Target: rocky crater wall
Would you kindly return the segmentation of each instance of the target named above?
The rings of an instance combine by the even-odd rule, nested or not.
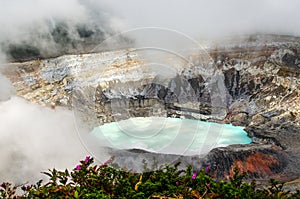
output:
[[[212,59],[207,65],[183,65],[177,71],[177,75],[163,79],[156,74],[143,68],[143,60],[136,53],[126,50],[93,54],[69,55],[51,59],[39,60],[20,63],[11,63],[4,72],[12,81],[19,95],[30,101],[50,106],[64,106],[74,110],[79,117],[90,127],[134,117],[147,117],[151,116],[176,117],[218,122],[244,126],[249,135],[253,138],[253,144],[242,146],[232,146],[213,150],[205,157],[181,157],[183,161],[187,159],[197,167],[205,162],[211,165],[215,165],[213,171],[218,177],[230,175],[235,166],[255,178],[275,177],[281,179],[291,179],[300,176],[300,170],[298,166],[300,159],[300,139],[299,135],[300,121],[300,39],[294,37],[258,36],[253,40],[244,40],[241,45],[231,44],[212,46],[207,50]],[[128,151],[125,156],[138,157],[142,152],[136,153]],[[120,162],[125,152],[116,152]],[[191,55],[191,59],[197,60],[197,55]]]

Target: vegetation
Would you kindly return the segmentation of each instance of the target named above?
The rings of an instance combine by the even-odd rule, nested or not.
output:
[[[40,181],[33,185],[24,185],[21,187],[22,193],[16,193],[17,188],[9,183],[2,183],[0,186],[0,197],[5,198],[51,198],[55,199],[64,198],[161,198],[193,198],[197,199],[208,198],[217,198],[224,199],[228,198],[241,199],[269,198],[271,199],[300,198],[300,192],[294,193],[283,191],[283,183],[279,183],[272,179],[268,188],[262,189],[258,189],[255,182],[248,183],[244,180],[245,174],[240,174],[238,169],[235,169],[234,175],[227,181],[216,181],[211,174],[209,165],[196,173],[192,173],[192,167],[188,166],[184,171],[178,168],[179,163],[173,166],[166,165],[162,168],[157,170],[140,173],[136,173],[116,168],[112,160],[110,160],[101,165],[93,165],[93,159],[88,156],[78,164],[71,172],[67,170],[61,171],[53,169],[43,173],[49,177],[48,182],[44,183]]]

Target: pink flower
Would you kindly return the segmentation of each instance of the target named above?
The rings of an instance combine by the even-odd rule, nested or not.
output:
[[[24,188],[28,191],[31,189],[32,185],[28,185]]]
[[[85,161],[85,163],[88,163],[89,159],[90,161],[90,156],[86,156]]]
[[[81,168],[80,164],[79,166],[78,164],[75,169],[76,170],[80,170]]]
[[[206,170],[207,172],[211,170],[210,166],[206,166],[205,168],[205,172]]]
[[[179,182],[177,180],[176,182],[176,186],[179,186]]]
[[[210,184],[207,184],[208,189],[210,189]]]
[[[195,180],[197,175],[197,173],[195,173],[192,175],[192,179]]]
[[[106,161],[105,161],[104,165],[105,165],[109,164],[111,160],[110,159]]]

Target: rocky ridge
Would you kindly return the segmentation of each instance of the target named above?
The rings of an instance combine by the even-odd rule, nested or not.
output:
[[[197,167],[205,164],[212,165],[216,176],[225,177],[231,174],[234,167],[238,167],[252,178],[263,178],[271,177],[288,180],[300,177],[300,170],[297,166],[300,159],[299,131],[300,123],[300,39],[296,37],[265,35],[261,36],[252,36],[239,42],[232,42],[211,47],[206,50],[211,57],[203,64],[179,64],[176,68],[176,74],[170,77],[160,77],[156,71],[144,67],[145,59],[138,53],[131,49],[110,52],[76,55],[67,55],[55,58],[18,63],[11,63],[4,72],[12,81],[17,93],[29,101],[53,107],[58,106],[64,106],[74,110],[79,117],[85,121],[89,127],[133,117],[146,117],[151,116],[174,117],[197,119],[244,126],[249,135],[253,139],[253,143],[249,145],[237,145],[214,149],[205,157],[192,157],[168,156],[172,159],[178,159],[186,163],[191,163]],[[147,157],[144,152],[115,152],[116,160],[121,163],[124,157],[132,156],[122,163],[129,165],[131,161],[140,156]],[[190,60],[197,60],[200,55],[191,55]],[[152,154],[158,158],[163,155]]]

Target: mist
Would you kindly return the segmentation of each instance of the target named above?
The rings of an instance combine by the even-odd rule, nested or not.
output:
[[[220,0],[212,0],[208,1],[202,0],[193,0],[183,1],[179,0],[169,1],[161,1],[157,0],[149,1],[132,0],[130,3],[120,0],[102,0],[112,11],[115,15],[123,19],[123,27],[127,28],[144,27],[151,26],[168,28],[183,32],[197,39],[220,39],[220,38],[246,34],[254,34],[258,33],[265,34],[277,34],[300,35],[300,14],[298,10],[300,2],[296,0],[254,0],[250,1],[230,0],[218,1]]]
[[[62,1],[56,0],[51,1],[45,0],[30,0],[26,1],[18,0],[6,1],[1,3],[0,12],[0,24],[1,28],[0,35],[0,49],[5,53],[8,60],[13,61],[24,61],[39,58],[44,58],[53,57],[65,54],[88,52],[92,49],[94,45],[99,43],[109,36],[115,33],[118,28],[107,15],[102,7],[93,5],[93,0],[66,0]]]
[[[82,2],[75,0],[58,1],[34,0],[25,1],[19,0],[1,1],[0,14],[0,112],[0,182],[7,181],[17,184],[32,183],[45,177],[40,172],[53,168],[60,169],[73,169],[80,160],[89,154],[83,146],[77,133],[73,112],[70,110],[59,108],[54,109],[31,103],[17,96],[9,79],[1,73],[4,67],[9,67],[5,63],[13,61],[23,61],[31,59],[56,56],[66,53],[85,51],[84,47],[89,45],[91,41],[96,42],[115,31],[113,23],[109,23],[109,19],[105,19],[105,13],[93,6],[92,1],[86,1]]]
[[[87,153],[82,146],[77,135],[72,113],[71,111],[60,109],[55,110],[30,103],[20,98],[13,96],[11,99],[0,104],[0,119],[1,123],[0,128],[0,157],[1,161],[0,168],[0,181],[10,181],[19,184],[36,181],[45,177],[39,172],[46,171],[52,168],[63,169],[67,168],[72,169],[80,159],[84,158]]]
[[[42,171],[46,171],[53,168],[62,169],[71,169],[76,165],[78,161],[88,154],[81,144],[76,129],[76,125],[74,122],[74,117],[72,111],[61,108],[51,109],[51,108],[31,103],[17,96],[13,86],[8,78],[0,73],[0,151],[0,182],[11,182],[17,185],[28,183],[33,183],[41,179],[45,179],[46,176],[41,174]],[[5,62],[4,56],[2,56],[1,63]],[[3,69],[6,65],[2,65],[0,69]]]
[[[0,182],[7,181],[17,184],[33,183],[46,177],[40,173],[52,168],[65,169],[65,168],[72,169],[74,165],[88,153],[83,147],[80,142],[79,136],[77,136],[76,125],[74,122],[74,117],[72,111],[62,108],[51,109],[51,108],[31,103],[17,96],[12,84],[5,76],[0,73],[0,119],[1,123],[0,128]]]
[[[12,0],[8,1],[1,1],[0,12],[0,63],[15,61],[22,61],[39,58],[58,56],[64,54],[88,52],[104,40],[117,33],[140,27],[159,27],[173,29],[191,36],[197,40],[208,39],[212,40],[239,35],[260,33],[265,34],[275,34],[300,35],[300,12],[298,12],[300,1],[294,0],[254,0],[250,1],[232,0],[220,1],[216,0],[204,1],[194,0],[184,1],[180,0],[166,1],[153,0],[149,1],[133,0],[129,1],[115,0],[50,0]],[[72,111],[59,108],[55,110],[28,102],[16,96],[13,87],[8,79],[0,73],[0,174],[0,180],[18,183],[32,182],[43,177],[39,172],[45,171],[49,168],[71,168],[82,158],[89,153],[84,149],[79,140],[74,123]],[[170,37],[166,37],[169,44],[175,44],[177,36],[172,42]]]
[[[141,27],[158,27],[172,29],[188,35],[201,42],[205,40],[214,40],[243,35],[258,34],[269,34],[300,35],[300,13],[296,10],[300,5],[298,0],[256,0],[250,1],[228,0],[223,1],[213,0],[209,1],[199,0],[180,1],[182,0],[166,1],[155,0],[151,1],[132,0],[128,3],[121,0],[66,0],[62,1],[56,0],[51,1],[45,0],[29,0],[25,2],[21,0],[2,1],[0,9],[0,48],[10,61],[22,61],[37,58],[55,57],[63,54],[82,53],[89,52],[104,40],[118,33]],[[171,39],[170,43],[179,42]]]
[[[2,101],[9,100],[11,95],[14,93],[14,90],[9,79],[4,76],[0,73],[0,102]]]

